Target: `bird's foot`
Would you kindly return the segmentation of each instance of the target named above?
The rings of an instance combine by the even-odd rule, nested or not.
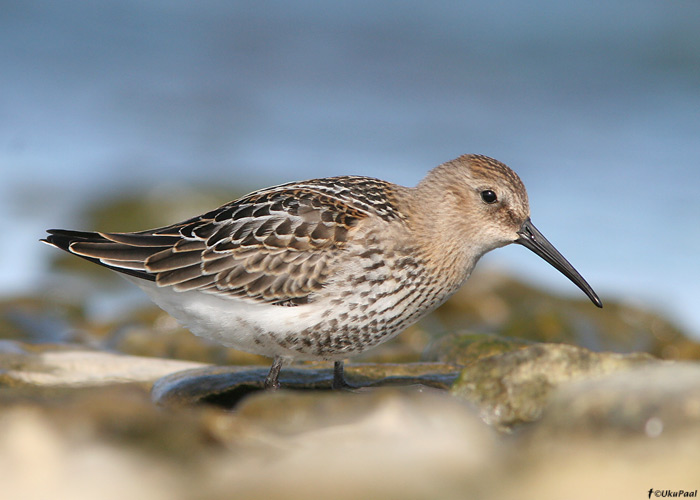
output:
[[[264,386],[266,390],[274,391],[280,388],[279,375],[284,362],[283,358],[279,356],[275,356],[273,363],[267,376],[265,379]]]
[[[347,382],[344,376],[344,361],[336,361],[334,364],[334,369],[332,385],[331,386],[332,390],[350,391],[354,391],[360,388],[359,386],[355,386]]]

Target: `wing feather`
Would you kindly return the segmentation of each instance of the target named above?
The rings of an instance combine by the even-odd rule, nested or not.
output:
[[[252,193],[208,213],[171,226],[133,233],[98,233],[51,230],[46,242],[114,270],[153,281],[159,286],[169,286],[179,291],[193,290],[245,298],[254,301],[288,305],[305,303],[326,284],[329,262],[342,252],[354,229],[360,221],[373,214],[386,218],[394,217],[392,184],[361,177],[342,177],[287,184]]]

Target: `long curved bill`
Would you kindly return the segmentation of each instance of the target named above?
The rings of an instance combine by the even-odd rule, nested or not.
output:
[[[568,278],[584,292],[595,305],[602,308],[602,303],[591,287],[585,280],[567,260],[563,256],[539,231],[528,218],[522,225],[518,233],[520,237],[514,242],[522,245],[531,250],[557,269]]]

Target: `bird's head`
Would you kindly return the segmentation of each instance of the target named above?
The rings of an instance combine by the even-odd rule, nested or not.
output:
[[[557,269],[581,289],[597,307],[602,307],[601,301],[587,282],[563,256],[537,229],[531,221],[529,203],[526,189],[517,174],[503,163],[483,155],[463,155],[432,170],[417,188],[425,203],[434,202],[442,207],[441,221],[435,221],[437,230],[450,232],[465,245],[478,257],[493,249],[513,243],[522,245],[534,252]]]

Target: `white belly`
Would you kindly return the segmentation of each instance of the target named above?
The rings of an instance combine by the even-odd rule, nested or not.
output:
[[[220,296],[196,291],[178,292],[166,287],[162,288],[158,287],[152,282],[134,278],[127,278],[145,291],[154,303],[174,317],[178,322],[196,335],[235,349],[271,357],[278,355],[293,358],[306,358],[281,347],[274,339],[294,334],[312,325],[322,323],[323,308],[314,303],[291,307],[266,304],[262,304],[233,297]]]

